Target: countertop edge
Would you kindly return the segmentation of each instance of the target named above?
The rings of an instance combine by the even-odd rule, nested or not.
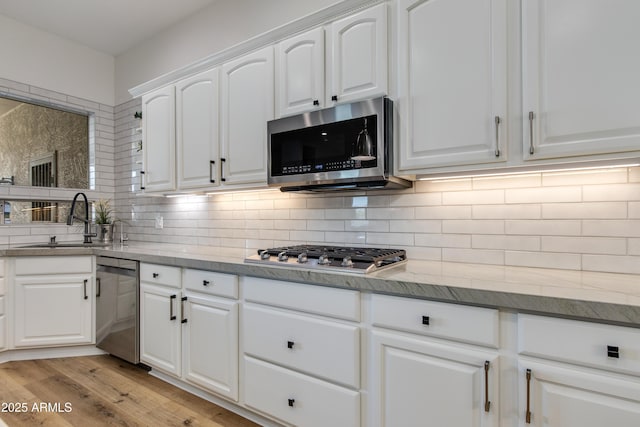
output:
[[[244,263],[242,259],[197,253],[164,251],[158,248],[150,252],[148,248],[136,250],[134,246],[118,250],[114,248],[67,248],[12,248],[0,249],[0,256],[56,256],[89,255],[105,256],[180,267],[215,271],[225,273],[279,280],[377,293],[500,309],[506,311],[531,313],[635,327],[640,327],[640,305],[625,304],[532,294],[522,292],[486,289],[458,283],[453,284],[415,281],[402,278],[402,266],[369,275],[360,275],[317,271],[300,268],[273,267],[261,265]]]

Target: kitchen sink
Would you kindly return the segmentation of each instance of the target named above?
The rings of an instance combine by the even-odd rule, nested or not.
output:
[[[41,243],[25,245],[19,248],[83,248],[104,247],[111,246],[111,243],[104,243],[98,242],[86,243],[65,242],[61,243]]]

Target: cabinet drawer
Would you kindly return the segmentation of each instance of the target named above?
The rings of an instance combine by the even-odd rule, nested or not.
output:
[[[63,274],[86,273],[92,273],[92,256],[70,256],[58,257],[54,256],[48,257],[45,256],[41,257],[17,257],[15,260],[15,275]]]
[[[360,321],[360,304],[359,293],[355,291],[291,282],[283,282],[259,278],[247,277],[244,282],[243,289],[245,300],[250,301],[332,317],[355,321]]]
[[[546,358],[582,365],[636,374],[640,375],[640,329],[541,316],[518,314],[518,349],[520,354]]]
[[[189,269],[185,269],[183,273],[183,282],[186,289],[209,294],[236,299],[238,298],[238,279],[236,275],[220,273],[209,271]]]
[[[247,406],[291,424],[299,426],[312,427],[343,426],[360,426],[360,398],[358,392],[341,387],[245,356],[245,402]]]
[[[499,319],[498,310],[398,297],[373,294],[372,299],[372,311],[373,325],[388,328],[447,339],[482,345],[495,348],[499,347]]]
[[[355,388],[359,388],[359,361],[360,357],[359,346],[359,328],[355,325],[349,325],[312,317],[279,311],[247,304],[243,310],[244,351],[248,354],[294,369]]]
[[[163,285],[177,288],[181,288],[181,269],[178,267],[167,266],[154,264],[140,263],[140,281],[143,282]]]

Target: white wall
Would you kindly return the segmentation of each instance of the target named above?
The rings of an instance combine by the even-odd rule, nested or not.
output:
[[[131,99],[128,89],[221,51],[274,28],[339,2],[335,0],[236,0],[217,2],[124,53],[116,57],[115,66],[116,106]]]
[[[114,106],[114,80],[115,60],[113,56],[94,50],[0,15],[0,78],[7,79],[107,105]]]

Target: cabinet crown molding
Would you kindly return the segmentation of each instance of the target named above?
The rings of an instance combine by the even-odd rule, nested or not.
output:
[[[307,30],[313,27],[323,25],[361,9],[385,2],[385,0],[344,0],[328,7],[273,29],[216,53],[143,83],[130,89],[129,92],[133,98],[137,98],[158,88],[175,82],[179,80],[196,74],[219,65],[229,60],[258,49],[276,43],[285,38]]]

